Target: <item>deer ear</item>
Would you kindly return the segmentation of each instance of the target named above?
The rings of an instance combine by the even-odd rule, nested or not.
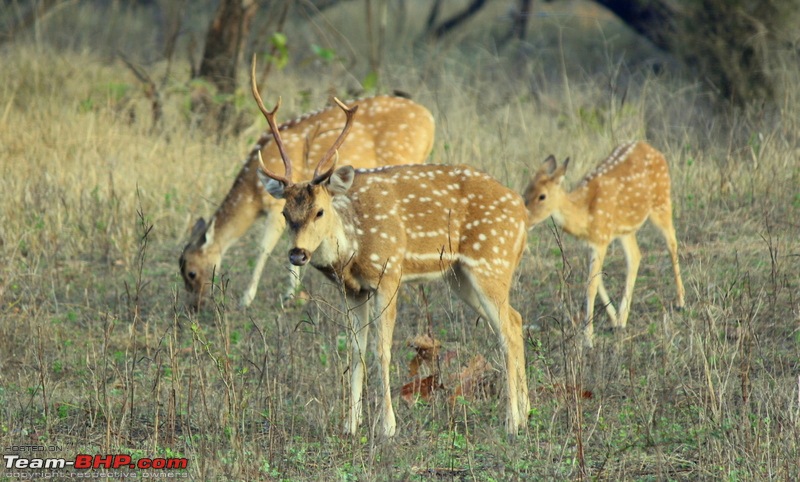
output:
[[[272,178],[263,173],[263,171],[259,169],[258,172],[258,176],[263,186],[268,193],[277,199],[284,199],[286,185],[281,181]]]
[[[540,172],[547,173],[545,174],[551,175],[554,173],[557,167],[557,162],[555,157],[552,154],[547,157],[543,163],[542,167],[540,168]]]
[[[191,231],[190,238],[194,238],[200,235],[206,228],[206,224],[205,220],[201,216],[196,222]]]
[[[346,193],[350,188],[354,180],[355,172],[352,166],[344,166],[334,171],[330,178],[328,185],[328,189],[333,195]]]
[[[215,219],[212,219],[206,228],[205,232],[201,239],[203,243],[199,246],[202,248],[213,243],[214,239],[215,229]]]
[[[554,172],[551,173],[553,177],[557,184],[561,184],[563,182],[568,165],[571,158],[567,157],[561,166],[557,168]]]
[[[213,218],[208,226],[203,218],[199,218],[193,227],[191,232],[189,245],[192,245],[202,249],[207,245],[213,242],[215,222]]]

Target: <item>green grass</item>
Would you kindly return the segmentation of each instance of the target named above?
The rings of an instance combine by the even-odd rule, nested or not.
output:
[[[633,59],[628,67],[629,90],[624,106],[607,85],[613,69],[604,57],[625,58],[625,33],[603,16],[588,24],[584,17],[546,17],[527,45],[497,51],[487,48],[488,14],[455,45],[395,49],[384,58],[381,85],[403,86],[437,118],[436,162],[475,164],[518,191],[547,154],[572,158],[566,182],[572,183],[623,140],[644,137],[665,153],[670,165],[687,307],[682,313],[671,310],[675,290],[666,248],[656,231],[646,226],[639,235],[644,256],[627,331],[615,335],[601,330],[609,323],[601,313],[595,350],[583,353],[573,321],[580,319],[587,266],[586,247],[564,235],[560,247],[547,224],[533,229],[511,298],[526,322],[526,355],[532,408],[527,427],[514,442],[505,438],[501,372],[487,395],[450,401],[446,393],[410,406],[395,396],[399,435],[387,442],[375,436],[378,382],[372,362],[366,392],[365,422],[357,438],[339,435],[347,401],[348,353],[341,340],[347,329],[338,290],[314,272],[305,273],[304,286],[312,301],[280,310],[277,302],[285,276],[285,240],[270,259],[256,301],[245,311],[235,305],[248,280],[257,234],[249,232],[226,256],[212,305],[197,315],[184,309],[177,258],[196,217],[210,215],[226,192],[253,138],[266,127],[251,102],[244,102],[241,114],[253,122],[238,135],[217,136],[189,121],[184,59],[170,77],[163,129],[150,133],[149,106],[130,71],[98,55],[57,48],[25,39],[0,51],[0,270],[0,445],[58,445],[60,458],[82,453],[126,453],[136,457],[188,457],[190,475],[197,480],[561,480],[585,477],[607,480],[792,480],[800,477],[798,370],[800,363],[800,217],[796,119],[800,118],[799,71],[787,71],[784,101],[776,113],[741,112],[728,119],[707,109],[697,85],[675,73],[656,77]],[[405,341],[429,330],[456,356],[454,370],[481,353],[494,368],[503,366],[501,352],[488,326],[439,284],[425,287],[425,302],[415,287],[402,289],[393,353],[392,389],[405,385],[412,352]],[[318,64],[305,64],[290,50],[289,65],[269,79],[269,98],[283,95],[286,117],[324,104],[329,85],[343,91],[366,74],[366,60],[355,63],[350,74],[339,60],[320,78]],[[606,263],[606,285],[617,300],[624,282],[625,263],[620,248],[612,248]],[[339,54],[346,46],[324,44],[299,25],[288,45],[318,45]],[[329,14],[334,27],[362,9],[353,2]],[[50,35],[61,39],[70,23],[51,18]],[[118,34],[123,39],[147,27],[141,18]],[[545,34],[569,32],[564,51]],[[600,42],[599,52],[574,53],[591,42]],[[365,48],[357,28],[351,39],[355,49]],[[631,58],[647,57],[648,51],[631,49]],[[399,38],[414,37],[410,22]],[[152,64],[156,78],[165,65]]]

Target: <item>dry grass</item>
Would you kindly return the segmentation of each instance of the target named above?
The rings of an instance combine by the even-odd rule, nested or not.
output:
[[[418,480],[642,479],[799,479],[800,441],[800,254],[799,71],[786,71],[785,100],[773,114],[744,113],[733,119],[712,118],[697,87],[674,76],[655,77],[637,63],[622,62],[620,32],[604,18],[586,27],[586,18],[546,17],[531,43],[496,52],[481,29],[439,52],[425,47],[386,53],[383,82],[409,90],[438,118],[435,161],[478,165],[517,190],[548,153],[573,157],[568,182],[575,181],[623,139],[645,138],[665,152],[670,164],[688,309],[677,314],[670,309],[674,292],[667,253],[654,229],[641,232],[643,259],[628,330],[622,334],[600,333],[595,350],[582,354],[572,321],[580,317],[586,262],[585,248],[544,225],[533,230],[512,299],[528,323],[526,351],[533,404],[528,429],[513,443],[503,436],[501,393],[451,404],[444,396],[410,406],[397,400],[398,436],[388,443],[374,437],[377,373],[371,371],[362,438],[340,438],[346,395],[346,324],[337,290],[313,272],[304,281],[313,301],[284,311],[277,308],[286,244],[279,245],[254,306],[243,312],[233,306],[249,275],[255,236],[247,236],[228,253],[213,308],[196,316],[183,308],[177,258],[192,220],[211,213],[229,187],[241,159],[264,124],[251,105],[253,128],[219,141],[190,126],[180,77],[171,81],[163,130],[150,134],[148,105],[128,70],[97,56],[20,43],[0,51],[0,260],[0,442],[3,446],[33,444],[62,446],[56,456],[119,452],[142,456],[189,457],[189,475],[199,480]],[[503,365],[489,328],[440,285],[429,285],[423,298],[415,288],[403,290],[395,342],[394,389],[404,385],[414,352],[404,341],[430,331],[464,367],[479,353],[494,367]],[[339,65],[330,76],[319,80],[319,65],[296,65],[271,77],[269,92],[283,94],[286,115],[323,102],[329,87],[345,90],[364,72],[360,63],[349,73]],[[585,32],[588,38],[566,37],[570,46],[601,43],[600,53],[580,64],[574,50],[558,49],[545,32]],[[606,265],[609,291],[620,293],[625,268],[620,251],[612,250]],[[645,57],[652,53],[638,50],[623,55]]]

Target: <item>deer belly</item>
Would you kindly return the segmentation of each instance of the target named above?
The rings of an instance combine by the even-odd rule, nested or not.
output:
[[[616,229],[615,236],[621,236],[626,235],[637,232],[645,222],[646,218],[645,219],[625,220],[619,223]]]
[[[451,253],[437,251],[432,253],[420,253],[406,252],[404,258],[402,273],[402,280],[410,282],[424,281],[440,279],[452,266],[456,256],[449,254]]]
[[[440,271],[435,272],[409,274],[404,272],[401,278],[402,282],[422,282],[441,279],[443,277],[443,273]]]

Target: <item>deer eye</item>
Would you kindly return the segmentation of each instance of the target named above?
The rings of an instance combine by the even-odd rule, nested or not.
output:
[[[540,194],[538,198],[540,202],[541,201],[542,201],[546,199],[546,194]]]
[[[325,210],[321,209],[317,212],[316,217],[318,218],[322,217],[324,213],[324,211]]]

